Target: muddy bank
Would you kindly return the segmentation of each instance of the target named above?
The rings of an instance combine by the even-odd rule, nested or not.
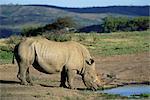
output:
[[[81,99],[85,100],[87,99],[85,98],[102,100],[106,97],[99,94],[95,94],[91,92],[89,93],[81,91],[85,89],[87,89],[86,88],[83,83],[80,76],[76,76],[74,84],[77,89],[78,87],[78,90],[72,90],[61,88],[59,86],[60,82],[60,74],[55,74],[49,75],[42,73],[39,72],[32,67],[31,68],[31,74],[35,84],[37,85],[32,86],[24,86],[20,85],[19,81],[16,76],[17,76],[17,73],[18,69],[17,65],[7,64],[4,65],[0,65],[0,94],[2,100],[21,100],[23,97],[25,100],[29,100],[40,99],[49,100],[49,98],[56,99],[54,100],[70,99],[74,98],[77,99]],[[112,73],[116,75],[116,79],[113,82],[106,86],[107,87],[112,86],[132,84],[143,83],[149,84],[150,76],[149,78],[150,63],[149,59],[150,59],[149,53],[142,53],[138,54],[128,55],[124,55],[109,57],[95,57],[97,73],[99,74],[106,73]]]
[[[149,52],[145,52],[147,53],[134,54],[130,55],[121,55],[110,57],[96,57],[97,69],[99,73],[109,73],[107,74],[111,73],[115,74],[117,79],[114,81],[114,85],[115,83],[118,84],[124,84],[141,83],[149,83],[150,81],[150,76],[149,78],[150,73],[149,72],[150,68],[149,64],[150,66],[150,56]]]

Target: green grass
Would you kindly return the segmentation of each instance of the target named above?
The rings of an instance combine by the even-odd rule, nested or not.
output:
[[[12,63],[11,62],[13,57],[11,56],[13,56],[12,52],[2,51],[0,49],[0,64]]]
[[[117,33],[107,34],[103,34],[98,36],[98,41],[92,42],[94,43],[89,43],[88,46],[87,46],[93,55],[106,56],[120,55],[125,54],[131,54],[143,52],[148,52],[150,49],[149,50],[150,44],[149,45],[150,41],[150,38],[149,40],[150,36],[149,34],[150,32],[148,31],[145,31],[141,32],[127,32]]]
[[[142,94],[138,95],[133,95],[130,97],[128,98],[139,99],[149,99],[150,98],[150,94]]]
[[[79,42],[87,47],[92,55],[95,56],[111,56],[115,55],[132,54],[144,52],[149,52],[150,50],[150,34],[149,36],[150,30],[147,31],[135,32],[119,32],[108,34],[99,34],[93,33],[87,34],[81,33],[83,34],[73,34],[61,35],[61,36],[57,34],[49,37],[50,40],[61,41],[73,40]],[[12,48],[10,46],[15,44],[17,43],[22,39],[18,37],[13,38],[12,36],[7,43],[7,45],[5,46],[0,46],[0,64],[7,63],[11,63],[12,59],[12,51],[11,53]]]

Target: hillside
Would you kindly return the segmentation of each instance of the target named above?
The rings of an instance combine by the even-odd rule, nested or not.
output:
[[[139,16],[149,16],[149,6],[119,6],[101,7],[82,8],[72,8],[60,7],[45,5],[0,5],[0,37],[6,37],[13,33],[17,34],[21,33],[20,32],[23,27],[31,26],[38,26],[43,25],[54,22],[57,18],[62,17],[68,16],[73,18],[78,25],[77,24],[77,28],[78,28],[91,25],[96,25],[101,23],[103,18],[107,16],[126,16],[130,17]]]
[[[149,6],[116,6],[100,7],[93,7],[79,8],[75,8],[59,7],[55,6],[41,5],[27,5],[30,6],[35,6],[40,7],[38,6],[45,7],[49,7],[53,8],[60,9],[67,11],[79,13],[109,13],[120,14],[125,15],[140,16],[149,16]]]

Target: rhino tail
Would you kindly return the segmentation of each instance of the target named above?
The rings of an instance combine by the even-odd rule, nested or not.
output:
[[[18,51],[18,48],[20,43],[15,46],[13,52],[12,50],[13,55],[12,60],[12,64],[16,63],[15,62],[16,57],[15,59],[15,53],[19,52]]]
[[[13,64],[16,62],[14,61],[15,59],[14,51],[13,53],[12,64]]]
[[[13,55],[12,63],[13,65],[15,61],[14,60],[14,53]]]

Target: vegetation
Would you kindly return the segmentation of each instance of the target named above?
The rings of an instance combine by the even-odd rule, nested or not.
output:
[[[141,31],[149,29],[149,21],[150,17],[137,17],[133,18],[123,17],[114,17],[110,16],[105,18],[104,17],[102,26],[103,28],[103,32],[109,32],[124,31]]]
[[[9,4],[11,5],[1,5],[1,10],[0,17],[1,15],[0,21],[1,23],[0,27],[1,33],[0,38],[9,36],[12,34],[17,34],[21,33],[21,29],[25,26],[33,26],[37,25],[38,26],[42,26],[47,24],[52,23],[57,19],[61,17],[61,18],[67,16],[72,17],[78,25],[77,24],[77,28],[79,28],[92,25],[97,25],[102,23],[102,19],[108,16],[112,15],[113,17],[122,16],[132,17],[141,16],[149,16],[149,6],[120,6],[104,7],[100,7],[82,8],[73,8],[75,9],[70,8],[66,8],[42,5],[40,6],[32,5],[28,6],[24,5],[15,5]],[[72,12],[76,12],[77,13],[72,13]]]
[[[109,56],[127,54],[131,54],[143,52],[148,52],[149,50],[150,44],[150,36],[149,34],[150,30],[146,31],[137,32],[118,32],[110,34],[98,34],[94,33],[86,34],[83,33],[79,34],[75,33],[77,34],[70,33],[72,34],[56,34],[50,35],[45,38],[48,38],[49,40],[60,41],[66,41],[70,40],[77,41],[84,45],[89,49],[92,54],[92,55],[101,56]],[[6,40],[5,45],[1,45],[0,48],[0,63],[11,63],[12,59],[12,52],[14,45],[18,43],[21,39],[23,37],[15,37],[15,36]]]
[[[98,40],[99,40],[98,42],[94,43],[89,46],[91,52],[96,55],[107,56],[117,55],[126,54],[131,54],[136,53],[149,51],[149,31],[146,31],[142,32],[127,32],[121,33],[123,32],[117,33],[113,33],[108,35],[104,34],[102,36],[100,35]]]
[[[3,51],[0,50],[0,64],[11,63],[11,59],[14,58],[12,56],[13,54],[11,52]]]
[[[67,32],[69,32],[69,28],[71,28],[75,26],[76,25],[72,18],[70,17],[62,17],[64,18],[59,18],[54,22],[52,24],[48,24],[44,26],[38,27],[28,27],[23,29],[21,33],[22,36],[28,36],[26,37],[33,36],[42,35],[46,35],[46,36],[48,35],[49,36],[53,34],[51,33],[56,34],[63,34]]]
[[[70,41],[71,39],[71,35],[65,34],[50,34],[46,36],[45,37],[50,40],[59,42]]]
[[[138,95],[133,95],[129,98],[140,99],[138,98],[143,99],[149,99],[150,98],[150,94],[140,94]]]
[[[102,24],[96,27],[95,25],[95,27],[98,32],[108,33],[112,32],[123,31],[129,32],[130,31],[141,31],[148,30],[149,28],[149,19],[150,17],[136,17],[132,18],[124,17],[116,17],[108,16],[110,17],[105,17]],[[65,17],[63,18],[58,18],[54,23],[45,25],[46,26],[36,27],[30,27],[24,28],[22,32],[21,33],[22,36],[27,36],[27,37],[31,36],[44,35],[49,37],[51,35],[60,34],[58,35],[69,33],[70,33],[72,28],[72,31],[76,31],[75,30],[73,27],[76,25],[74,21],[71,17]],[[82,28],[78,30],[79,32],[86,31],[89,29],[94,31],[94,27],[93,25],[93,30],[91,26],[91,28],[90,27]],[[98,31],[97,28],[100,28]],[[89,28],[87,29],[85,28]]]
[[[3,42],[4,41],[0,41],[0,64],[11,63],[13,56],[13,51],[14,47],[18,42],[19,44],[19,42],[22,38],[23,37],[16,36],[12,36],[10,37]]]

